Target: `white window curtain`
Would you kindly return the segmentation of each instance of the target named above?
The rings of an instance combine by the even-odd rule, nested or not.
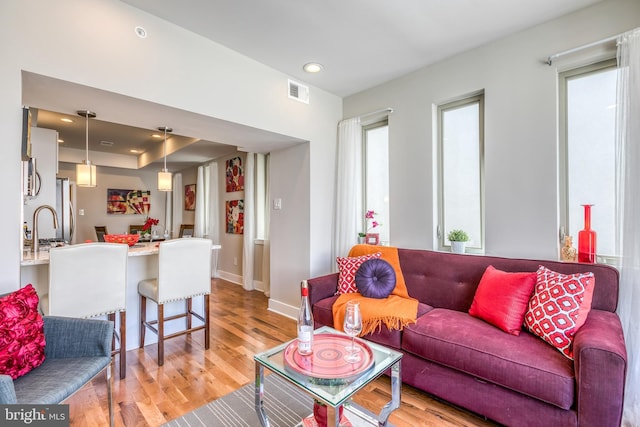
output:
[[[270,199],[271,201],[270,194],[270,155],[265,155],[265,174],[266,178],[265,185],[265,194],[264,201],[265,205],[264,210],[264,224],[263,247],[262,281],[263,282],[264,292],[265,296],[270,297]]]
[[[200,165],[197,169],[196,190],[196,197],[194,221],[194,236],[200,238],[204,237],[207,232],[207,222],[209,206],[206,202],[207,197],[208,185],[205,184],[205,167]]]
[[[173,177],[172,205],[172,222],[170,231],[173,238],[177,238],[179,234],[179,229],[182,222],[183,202],[182,174],[176,173]]]
[[[218,165],[215,161],[205,167],[205,183],[208,183],[208,192],[209,207],[208,218],[207,237],[211,240],[213,244],[220,244],[220,225],[219,221],[220,197],[220,193],[218,185],[219,181],[218,172]],[[212,253],[212,277],[218,277],[218,269],[217,271],[219,251],[215,249]]]
[[[620,287],[618,311],[624,331],[628,359],[623,420],[623,426],[640,426],[640,220],[640,161],[640,27],[620,36],[618,40],[618,64],[616,140],[617,144],[617,167],[618,237],[622,250],[622,261],[620,271]]]
[[[243,250],[243,286],[245,290],[254,290],[254,269],[255,219],[254,201],[255,195],[255,186],[254,153],[247,153],[246,158],[244,172],[245,176],[244,183],[244,207]]]
[[[333,257],[340,256],[346,256],[351,247],[356,244],[363,219],[362,200],[362,129],[359,117],[341,121],[338,126],[338,138],[336,203]]]

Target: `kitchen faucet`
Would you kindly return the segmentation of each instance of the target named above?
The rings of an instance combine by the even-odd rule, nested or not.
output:
[[[55,210],[52,206],[48,205],[41,205],[34,211],[33,218],[33,225],[32,240],[33,238],[32,247],[32,251],[37,254],[39,250],[38,224],[38,216],[41,210],[46,209],[52,212],[53,222],[53,226],[56,230],[58,227],[58,220],[57,215]]]

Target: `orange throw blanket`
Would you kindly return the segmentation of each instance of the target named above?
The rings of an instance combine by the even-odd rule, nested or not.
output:
[[[343,327],[345,309],[347,302],[354,300],[360,302],[360,309],[363,321],[363,328],[361,336],[380,330],[383,324],[390,329],[402,330],[406,326],[416,322],[418,304],[418,300],[409,297],[405,282],[400,267],[397,248],[393,247],[368,245],[356,245],[350,251],[348,256],[352,257],[381,252],[381,258],[391,264],[396,274],[396,286],[390,296],[383,299],[367,298],[358,293],[341,294],[332,306],[334,325],[335,329],[342,331]]]

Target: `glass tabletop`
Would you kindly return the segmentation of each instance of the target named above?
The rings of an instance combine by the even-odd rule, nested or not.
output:
[[[289,368],[286,364],[285,357],[285,351],[290,344],[296,341],[295,339],[267,351],[255,355],[253,360],[294,383],[315,397],[335,407],[344,403],[359,390],[395,364],[399,362],[402,357],[402,353],[368,341],[355,339],[370,348],[374,361],[373,366],[355,378],[349,378],[348,382],[338,378],[334,381],[321,380]],[[324,326],[315,330],[313,334],[333,334],[346,335],[330,327]]]

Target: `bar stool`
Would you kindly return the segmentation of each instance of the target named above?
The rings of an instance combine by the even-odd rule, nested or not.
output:
[[[180,225],[179,234],[178,238],[189,237],[193,237],[194,231],[194,225],[192,224],[182,224]]]
[[[168,240],[159,244],[158,267],[157,278],[141,280],[138,285],[138,291],[140,295],[140,312],[141,316],[140,331],[140,348],[144,347],[146,327],[158,336],[158,365],[162,366],[164,362],[164,340],[204,329],[205,349],[210,348],[209,296],[211,289],[211,251],[212,245],[210,240],[199,238]],[[165,318],[164,311],[164,304],[169,302],[186,300],[186,308],[185,312]],[[165,336],[165,322],[186,317],[186,329]],[[157,320],[147,321],[146,314],[146,304],[148,298],[157,304]],[[192,310],[192,298],[200,295],[204,296],[204,312],[202,316]],[[198,326],[192,326],[193,317],[204,323]]]
[[[54,248],[50,249],[48,311],[48,315],[81,318],[88,318],[105,315],[116,324],[115,314],[119,313],[119,331],[115,327],[112,355],[120,353],[120,379],[126,378],[126,280],[128,253],[128,246],[124,244],[102,243],[88,243]],[[119,340],[119,349],[115,349],[115,339]]]

